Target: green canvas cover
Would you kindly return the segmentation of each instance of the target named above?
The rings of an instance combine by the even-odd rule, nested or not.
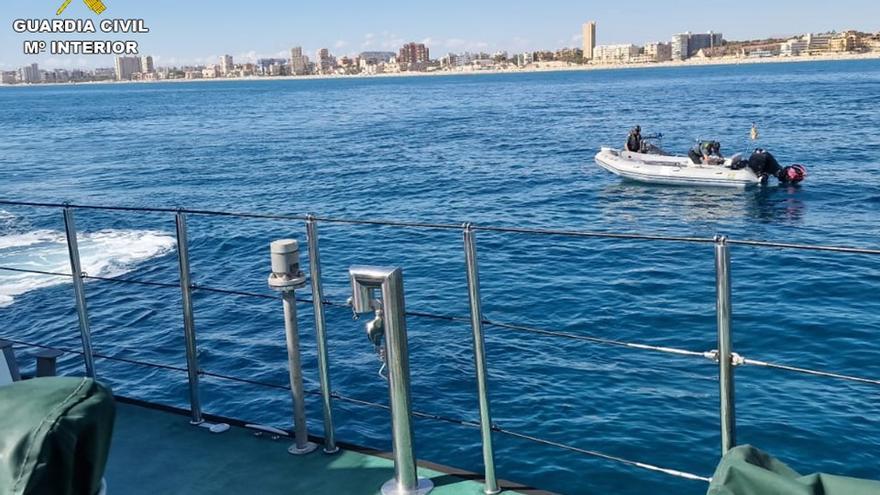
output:
[[[0,387],[0,495],[96,495],[101,487],[101,481],[108,456],[115,414],[115,404],[109,389],[91,379],[48,377],[22,381]]]
[[[744,445],[731,450],[724,456],[714,474],[707,495],[880,495],[880,482],[823,474],[801,475],[771,456],[749,445]]]

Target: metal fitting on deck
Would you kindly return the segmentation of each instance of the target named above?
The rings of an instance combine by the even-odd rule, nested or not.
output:
[[[268,280],[268,284],[272,289],[280,291],[290,291],[304,287],[306,282],[306,276],[300,268],[299,246],[297,240],[285,239],[272,242],[270,247],[271,255],[271,264],[272,272],[269,276]]]

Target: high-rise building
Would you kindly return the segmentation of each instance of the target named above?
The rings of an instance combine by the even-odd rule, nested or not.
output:
[[[16,81],[16,75],[14,71],[2,71],[0,74],[0,84],[14,84]]]
[[[327,48],[324,48],[317,51],[315,63],[316,65],[315,69],[319,74],[329,74],[335,69],[336,61]]]
[[[689,57],[695,56],[700,50],[711,49],[722,46],[723,42],[723,37],[721,33],[714,33],[710,31],[709,33],[702,34],[691,34],[689,38]]]
[[[141,59],[141,68],[140,72],[144,74],[151,74],[155,72],[154,62],[152,56],[146,56]]]
[[[234,70],[234,63],[232,55],[225,55],[221,57],[220,64],[220,70],[222,75],[227,76],[231,74]]]
[[[675,60],[686,60],[689,56],[689,43],[690,33],[682,33],[680,34],[673,35],[671,43],[672,59]]]
[[[41,81],[39,66],[35,63],[28,66],[21,68],[19,72],[19,81],[25,83],[37,83]]]
[[[593,52],[596,46],[596,30],[597,24],[593,20],[583,25],[583,61],[589,61],[593,60]]]
[[[301,47],[295,47],[290,50],[290,56],[289,67],[291,75],[303,75],[307,73],[307,67],[306,60],[303,54]]]
[[[685,60],[697,54],[700,50],[721,47],[723,43],[723,35],[720,33],[693,34],[688,32],[686,33],[677,34],[672,37],[672,59],[677,60]]]
[[[410,70],[420,70],[430,62],[429,50],[424,44],[412,42],[403,46],[399,51],[398,62],[401,66],[403,68]]]
[[[140,57],[128,57],[118,56],[116,59],[116,79],[119,81],[128,81],[132,79],[132,75],[141,71],[142,62]]]

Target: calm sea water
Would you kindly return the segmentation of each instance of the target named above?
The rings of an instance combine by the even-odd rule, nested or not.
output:
[[[880,213],[880,63],[868,61],[518,75],[19,88],[0,90],[0,198],[20,200],[199,208],[502,225],[742,238],[877,247]],[[496,422],[504,428],[663,466],[710,476],[719,454],[717,367],[707,360],[628,350],[490,327],[486,328],[492,405]],[[560,331],[702,351],[716,348],[712,246],[481,233],[478,237],[486,318]],[[879,258],[733,247],[734,350],[751,358],[880,378]],[[880,478],[880,404],[876,387],[748,367],[736,369],[738,440],[768,450],[799,469]],[[802,188],[769,187],[749,191],[655,187],[623,182],[592,164],[600,145],[621,145],[630,126],[664,133],[666,148],[683,152],[696,138],[717,138],[728,153],[755,147],[746,140],[753,121],[761,128],[761,143],[785,163],[804,162],[811,174]],[[407,306],[414,311],[466,316],[468,309],[460,232],[321,225],[321,243],[327,298],[341,303],[348,296],[347,267],[352,264],[390,264],[404,266]],[[287,383],[281,302],[197,292],[194,306],[203,369],[278,384]],[[87,286],[96,353],[177,366],[185,365],[178,290],[90,281]],[[496,441],[499,476],[565,493],[703,493],[704,483],[683,481],[498,435]],[[152,281],[177,281],[172,215],[79,211],[78,220],[86,272]],[[288,235],[304,240],[303,224],[291,222],[191,217],[191,254],[196,284],[267,294],[268,242]],[[414,403],[417,410],[472,420],[478,419],[468,324],[409,317]],[[64,280],[2,272],[0,276],[0,336],[76,349],[78,332],[71,288]],[[66,270],[61,214],[53,210],[5,207],[0,212],[0,265]],[[388,392],[361,326],[346,308],[327,309],[333,388],[345,395],[385,403]],[[204,378],[204,410],[288,427],[291,401],[284,391]],[[99,374],[121,394],[185,407],[185,374],[98,359]],[[420,419],[416,423],[418,457],[480,471],[479,431]],[[389,421],[385,411],[337,401],[338,436],[342,441],[389,448]],[[312,317],[309,305],[300,306],[308,387],[317,389]],[[310,427],[320,434],[320,404],[309,397]],[[69,356],[63,363],[67,373],[81,372],[81,361]]]

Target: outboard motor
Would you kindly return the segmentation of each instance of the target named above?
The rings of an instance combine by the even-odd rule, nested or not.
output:
[[[793,164],[795,165],[788,166],[782,169],[777,175],[778,180],[782,183],[791,184],[797,184],[803,181],[807,175],[807,171],[805,166],[798,164]]]

